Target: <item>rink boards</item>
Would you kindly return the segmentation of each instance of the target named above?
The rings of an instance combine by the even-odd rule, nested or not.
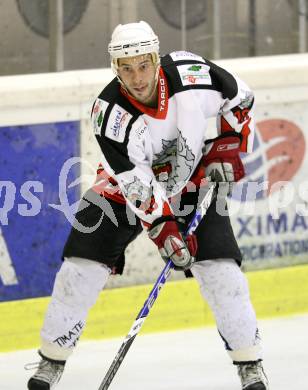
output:
[[[1,77],[0,90],[0,107],[1,111],[0,134],[1,153],[0,160],[0,316],[3,329],[3,340],[0,344],[0,350],[33,345],[37,339],[31,336],[24,346],[18,335],[17,327],[24,328],[27,323],[36,330],[50,294],[55,275],[61,264],[62,249],[72,222],[72,217],[81,194],[93,183],[97,165],[100,160],[100,152],[93,134],[89,118],[93,101],[103,87],[113,76],[111,70],[90,70],[21,76]],[[279,267],[308,263],[308,184],[306,180],[308,164],[306,149],[308,133],[308,114],[306,109],[308,100],[308,55],[283,56],[219,61],[224,67],[236,73],[252,87],[256,96],[256,114],[257,130],[254,151],[250,156],[243,156],[249,180],[258,182],[260,186],[254,200],[247,197],[249,183],[245,182],[238,186],[230,203],[231,218],[235,234],[245,258],[244,269],[249,271],[270,268],[274,279],[287,274],[293,275],[293,267],[289,269]],[[146,292],[149,283],[153,283],[162,266],[161,260],[154,246],[143,233],[128,249],[126,254],[127,262],[123,277],[111,278],[107,287],[116,289],[106,291],[106,297],[119,297],[121,305],[127,306],[126,295]],[[173,286],[189,290],[192,281],[184,281],[182,273],[175,273],[166,291]],[[283,292],[297,287],[292,277],[284,279]],[[292,303],[293,309],[302,311],[307,302],[300,297],[298,301]],[[113,336],[113,329],[100,331],[105,335]],[[123,332],[128,322],[121,319],[120,326]],[[132,317],[136,311],[134,304],[128,314]],[[183,320],[187,325],[191,325],[187,319],[184,308]],[[302,267],[300,274],[305,277],[307,267]],[[254,274],[263,280],[263,270]],[[275,286],[268,284],[269,291],[275,291]],[[176,319],[171,327],[176,326],[182,322]],[[110,321],[118,314],[110,312]],[[284,190],[280,191],[279,183],[283,183]],[[302,284],[303,294],[306,287],[308,283]]]
[[[299,266],[252,272],[247,273],[252,299],[258,318],[267,318],[308,312],[308,265],[299,265]],[[190,280],[167,282],[160,294],[140,333],[160,332],[181,329],[202,327],[214,323],[213,317],[208,306],[201,297],[196,281]],[[96,339],[109,338],[126,335],[131,327],[134,320],[151,290],[152,285],[141,285],[137,286],[111,289],[102,292],[97,302],[91,311],[82,339]],[[40,347],[39,333],[49,298],[38,298],[29,300],[0,303],[0,352]]]

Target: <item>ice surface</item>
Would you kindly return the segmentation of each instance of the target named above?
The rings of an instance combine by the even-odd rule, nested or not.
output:
[[[239,390],[240,386],[236,371],[223,348],[223,344],[215,328],[207,328],[149,335],[138,335],[128,353],[111,385],[109,390]],[[270,390],[286,390],[295,389],[308,390],[307,372],[308,360],[308,314],[277,319],[258,321],[264,345],[264,366],[270,381]],[[80,342],[77,349],[69,360],[64,375],[56,390],[97,390],[118,349],[124,338],[105,341]],[[26,382],[33,372],[24,370],[24,365],[39,360],[35,350],[30,350],[0,354],[0,390],[17,390],[26,389]]]

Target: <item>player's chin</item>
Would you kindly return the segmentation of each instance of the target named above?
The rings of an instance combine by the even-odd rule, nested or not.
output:
[[[149,95],[148,93],[142,93],[144,94],[139,93],[138,94],[134,94],[135,99],[141,103],[146,104],[144,103],[148,103],[147,102]]]

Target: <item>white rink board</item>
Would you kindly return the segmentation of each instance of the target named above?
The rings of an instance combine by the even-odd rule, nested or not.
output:
[[[146,335],[138,335],[123,362],[111,385],[109,390],[240,390],[240,385],[236,370],[223,347],[223,343],[215,327],[210,327],[201,329]],[[308,315],[258,321],[263,342],[264,358],[264,366],[270,382],[270,389],[274,390],[307,389],[307,369],[308,353],[305,347],[308,342],[307,330],[308,322]],[[97,390],[115,355],[123,340],[123,338],[105,341],[81,342],[67,364],[64,375],[56,390],[83,390],[86,382],[88,390]],[[18,390],[26,388],[26,382],[33,372],[24,370],[25,364],[37,361],[38,357],[35,350],[30,350],[0,354],[1,390]]]
[[[81,185],[82,193],[93,183],[97,164],[100,160],[100,151],[93,134],[89,118],[93,101],[102,89],[113,77],[111,70],[103,69],[63,72],[57,73],[0,77],[0,105],[1,113],[0,126],[45,123],[58,121],[81,120],[81,158],[86,162],[82,164],[81,173],[84,179]],[[305,140],[308,135],[308,112],[306,108],[308,101],[308,54],[287,55],[216,61],[218,64],[237,74],[254,90],[256,98],[256,124],[275,119],[290,122],[299,128]],[[276,229],[279,235],[270,235],[267,228],[263,228],[268,222],[268,197],[258,201],[252,218],[246,226],[250,232],[239,237],[239,244],[248,248],[247,252],[254,258],[261,245],[268,244],[284,245],[285,250],[290,248],[290,242],[299,241],[303,246],[307,236],[308,217],[296,222],[295,209],[297,201],[303,202],[298,192],[293,202],[286,208],[287,221],[282,221],[281,227]],[[162,263],[153,244],[142,234],[127,250],[127,264],[124,276],[112,278],[109,282],[109,287],[147,283],[153,281],[162,267]],[[257,258],[246,263],[248,268],[252,269],[303,262],[307,261],[307,251],[300,254],[294,254],[298,248],[286,254],[282,253],[282,257],[270,257],[272,248],[264,247],[267,256],[260,262]],[[290,179],[296,189],[305,178],[307,169],[307,156],[305,153],[301,166]],[[237,237],[243,228],[235,215],[231,219]],[[173,278],[183,278],[182,273],[174,273]],[[235,201],[234,208],[239,204]]]

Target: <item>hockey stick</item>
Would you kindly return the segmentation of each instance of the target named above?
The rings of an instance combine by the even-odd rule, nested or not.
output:
[[[157,298],[160,291],[164,285],[170,274],[171,270],[174,266],[171,260],[169,260],[162,271],[144,304],[143,307],[137,316],[129,332],[125,338],[113,361],[100,386],[98,390],[107,390],[111,383],[129,349],[140,330],[153,305]],[[201,203],[197,209],[186,231],[186,235],[193,233],[206,213],[213,199],[215,192],[216,183],[209,182],[209,189]]]

